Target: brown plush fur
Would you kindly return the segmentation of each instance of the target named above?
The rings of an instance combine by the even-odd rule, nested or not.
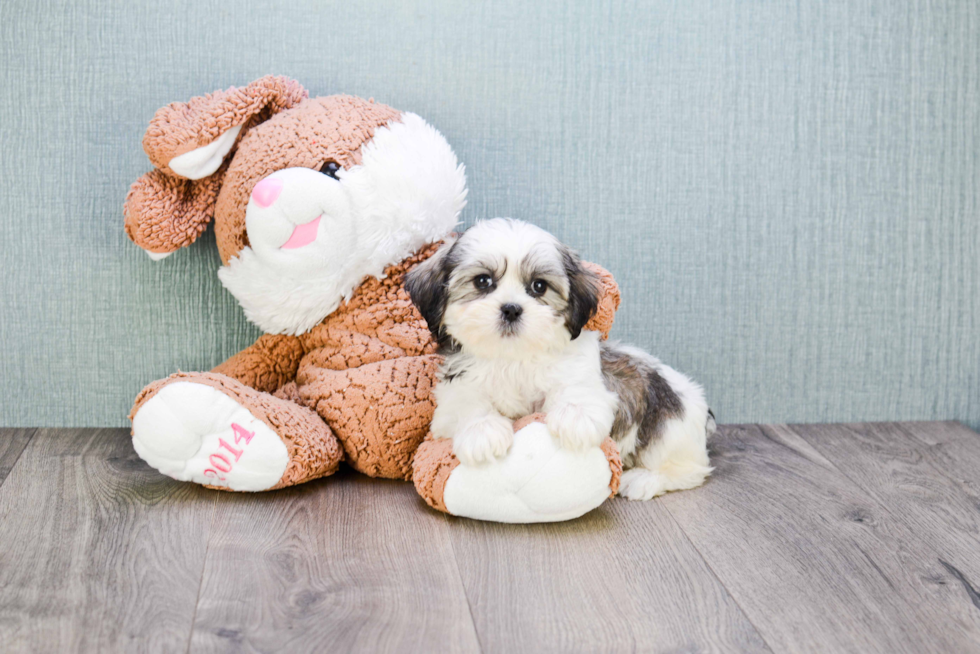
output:
[[[241,88],[233,88],[192,99],[186,103],[173,103],[157,111],[143,139],[143,148],[156,168],[133,184],[124,206],[126,232],[137,245],[155,253],[168,253],[191,244],[214,218],[218,251],[224,264],[248,244],[245,229],[245,212],[253,185],[271,173],[287,167],[317,168],[331,160],[346,169],[361,162],[360,148],[372,138],[376,128],[400,119],[400,112],[377,102],[341,95],[310,99],[297,81],[269,75]],[[190,181],[171,171],[167,165],[172,158],[204,146],[235,125],[244,125],[235,145],[218,171],[203,180]]]
[[[228,168],[222,188],[217,198],[215,233],[222,262],[226,263],[248,244],[245,229],[245,217],[249,196],[256,183],[273,172],[288,167],[318,168],[328,161],[333,161],[345,169],[361,163],[361,146],[370,141],[376,128],[400,119],[400,112],[381,104],[350,96],[339,95],[305,100],[291,110],[277,115],[241,135],[237,152]]]
[[[180,373],[150,384],[138,395],[131,415],[166,384],[187,380],[217,388],[242,404],[283,439],[291,459],[277,489],[333,473],[343,458],[362,473],[378,477],[412,479],[413,471],[420,494],[436,507],[455,459],[444,444],[427,444],[424,456],[421,449],[435,407],[431,394],[440,360],[426,325],[403,287],[403,274],[436,251],[438,242],[387,268],[382,279],[367,278],[347,301],[312,330],[299,336],[267,335],[207,373]],[[346,168],[361,163],[361,149],[379,127],[400,119],[400,112],[381,104],[344,95],[310,99],[296,81],[269,76],[239,89],[232,88],[158,110],[144,138],[144,148],[157,168],[134,183],[124,208],[126,232],[135,243],[152,252],[166,253],[191,244],[213,218],[222,262],[226,263],[247,245],[245,212],[253,185],[271,173],[287,167],[318,168],[330,160]],[[195,182],[178,177],[167,166],[171,158],[208,144],[226,130],[240,124],[244,127],[223,165],[211,176]],[[602,296],[597,313],[586,327],[607,334],[619,303],[619,291],[610,273],[590,264],[600,280]],[[618,485],[618,457],[609,461]]]
[[[452,441],[448,439],[434,440],[430,434],[419,447],[413,461],[413,481],[418,493],[427,503],[431,507],[442,512],[448,512],[444,499],[445,486],[452,472],[460,463],[452,451]]]
[[[309,96],[298,82],[284,77],[266,76],[241,88],[232,88],[193,98],[185,103],[175,102],[157,111],[144,135],[143,148],[156,168],[167,175],[178,176],[167,166],[174,157],[209,144],[232,127],[245,123],[243,131],[251,125],[255,125],[280,112],[295,106]]]
[[[179,382],[191,382],[212,387],[221,391],[249,410],[252,415],[263,422],[284,440],[289,456],[289,463],[280,481],[273,488],[285,487],[334,473],[343,458],[343,451],[337,439],[326,424],[312,411],[295,403],[258,391],[224,375],[212,373],[176,373],[165,379],[154,382],[143,389],[136,399],[130,414],[131,421],[138,410],[167,384]],[[211,487],[223,490],[228,490],[223,487]]]

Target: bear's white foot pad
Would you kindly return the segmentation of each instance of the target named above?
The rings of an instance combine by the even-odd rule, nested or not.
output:
[[[609,497],[612,472],[604,452],[598,446],[578,453],[563,449],[544,423],[533,422],[514,435],[513,445],[505,458],[475,466],[458,465],[451,473],[444,488],[444,501],[449,514],[491,521],[514,523],[552,522],[576,518],[597,507]]]
[[[237,491],[259,491],[268,489],[279,482],[289,462],[288,450],[278,435],[233,399],[211,386],[189,382],[176,382],[167,385],[140,407],[133,421],[133,443],[137,454],[150,465],[164,474],[178,480],[225,487]]]

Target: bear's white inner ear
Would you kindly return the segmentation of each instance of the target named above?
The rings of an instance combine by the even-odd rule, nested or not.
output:
[[[237,125],[222,134],[208,145],[189,151],[170,160],[168,165],[171,170],[179,175],[192,180],[198,180],[213,174],[220,166],[224,158],[233,146],[243,125]]]
[[[143,251],[148,255],[151,260],[155,261],[159,261],[171,255],[174,252],[167,252],[161,253],[153,252],[146,250]]]

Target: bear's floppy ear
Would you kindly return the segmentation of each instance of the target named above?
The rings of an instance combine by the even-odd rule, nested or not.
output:
[[[267,76],[240,88],[235,87],[194,98],[186,103],[172,103],[156,112],[143,138],[143,147],[155,167],[167,174],[194,180],[201,179],[214,173],[235,143],[239,133],[306,99],[309,95],[298,82],[285,77]]]
[[[299,83],[285,77],[267,76],[240,88],[232,88],[192,99],[186,103],[173,103],[157,111],[143,138],[143,148],[157,169],[143,176],[132,185],[124,207],[126,233],[154,259],[160,259],[172,252],[193,242],[204,230],[214,214],[214,205],[226,168],[225,161],[243,132],[274,115],[303,101],[309,96]]]
[[[181,179],[167,175],[158,169],[144,175],[131,185],[124,204],[124,227],[128,237],[154,260],[160,260],[178,249],[190,245],[206,228],[213,216],[216,199],[221,185],[221,174],[196,181]]]

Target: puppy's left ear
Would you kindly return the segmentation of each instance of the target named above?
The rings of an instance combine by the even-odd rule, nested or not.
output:
[[[405,275],[404,285],[412,301],[426,322],[433,337],[439,345],[445,345],[448,337],[443,326],[443,317],[448,299],[448,284],[451,271],[450,254],[455,244],[455,239],[447,239],[446,243],[434,254],[411,270]]]
[[[568,302],[566,310],[566,327],[569,331],[573,340],[579,336],[583,328],[596,313],[599,302],[599,280],[593,272],[585,267],[575,251],[565,248],[562,253],[565,272],[569,282]]]

